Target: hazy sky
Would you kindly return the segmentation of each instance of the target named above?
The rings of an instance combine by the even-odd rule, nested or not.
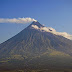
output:
[[[33,18],[37,20],[42,24],[43,24],[48,27],[52,27],[56,29],[58,31],[62,32],[66,32],[70,34],[72,34],[72,0],[0,0],[0,18],[11,18],[9,19],[16,18],[29,17]],[[24,24],[8,23],[0,23],[0,43],[1,43],[15,35],[27,26],[30,24]]]

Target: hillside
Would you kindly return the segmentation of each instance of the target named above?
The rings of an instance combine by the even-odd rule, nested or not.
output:
[[[43,27],[45,27],[38,22],[32,22],[29,26],[13,37],[9,39],[1,44],[0,45],[0,67],[3,68],[45,68],[43,69],[52,68],[71,68],[72,66],[72,41],[62,36],[56,35],[49,32],[46,32],[42,30],[42,31],[37,29],[37,27],[36,28],[36,29],[31,26],[33,25],[40,27],[38,28]]]

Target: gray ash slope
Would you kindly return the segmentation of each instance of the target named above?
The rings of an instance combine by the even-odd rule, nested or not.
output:
[[[27,60],[29,65],[33,65],[31,64],[35,65],[35,63],[38,67],[40,64],[40,67],[45,65],[45,67],[49,67],[46,65],[52,65],[50,66],[54,65],[57,66],[59,63],[61,66],[61,63],[65,65],[63,66],[72,66],[71,62],[72,58],[72,41],[61,36],[52,34],[53,33],[47,32],[42,32],[39,30],[32,28],[32,25],[37,25],[39,27],[45,27],[38,22],[32,22],[29,26],[13,37],[9,39],[1,44],[0,45],[0,61],[3,60],[4,57],[4,60],[19,60],[23,61]],[[57,61],[57,65],[56,63]]]

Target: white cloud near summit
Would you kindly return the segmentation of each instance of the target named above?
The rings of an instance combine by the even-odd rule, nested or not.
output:
[[[0,23],[18,23],[25,24],[33,21],[37,21],[36,20],[29,17],[25,18],[24,17],[22,18],[11,18],[13,19],[7,18],[0,18]]]
[[[33,28],[38,29],[40,28],[36,25],[32,25]]]
[[[40,28],[36,25],[32,25],[32,27],[39,30],[43,32],[49,32],[53,34],[62,36],[68,39],[72,40],[72,35],[69,34],[65,32],[57,32],[54,28],[50,27],[40,27]]]

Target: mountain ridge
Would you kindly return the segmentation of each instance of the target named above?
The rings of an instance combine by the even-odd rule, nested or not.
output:
[[[19,33],[13,37],[4,42],[5,43],[0,44],[0,61],[1,65],[4,64],[6,65],[6,63],[10,65],[10,64],[14,65],[13,64],[17,62],[15,61],[20,61],[20,64],[22,64],[21,60],[22,61],[25,63],[22,65],[26,66],[26,64],[29,66],[33,67],[36,63],[38,64],[34,67],[39,66],[37,67],[43,66],[44,64],[45,68],[47,66],[49,67],[47,64],[49,64],[50,66],[55,65],[54,66],[58,67],[57,66],[61,66],[63,64],[64,64],[63,67],[66,66],[70,66],[68,67],[72,66],[71,64],[72,56],[72,41],[61,36],[53,34],[49,32],[42,32],[39,30],[32,28],[32,25],[36,25],[40,27],[45,27],[38,22],[32,22],[28,27],[24,29]],[[59,65],[56,64],[56,65],[54,64],[57,62]],[[60,60],[61,65],[59,63]],[[52,64],[50,65],[50,62]],[[54,58],[54,62],[53,60]],[[2,62],[3,60],[3,64]],[[42,66],[42,62],[43,64]],[[45,65],[45,64],[47,65],[46,66]],[[49,61],[50,60],[52,61]],[[35,62],[36,61],[38,62]]]
[[[44,32],[44,33],[42,33],[40,31],[38,31],[36,29],[32,28],[32,25],[36,25],[40,27],[45,27],[38,22],[32,22],[29,26],[13,37],[9,39],[9,40],[14,38],[15,41],[17,38],[18,37],[18,41],[19,41],[24,38],[26,40],[28,38],[28,35],[30,36],[32,32],[35,34],[34,32],[38,32],[41,33],[43,35],[45,34],[46,38],[48,36],[50,38],[53,36],[52,40],[55,40],[53,39],[54,38],[54,36],[56,37],[61,37],[61,40],[63,37],[60,36],[54,35],[52,33],[49,33],[49,32]],[[65,44],[67,42],[67,39],[65,39],[66,41],[65,41]],[[56,48],[56,44],[54,43]],[[26,34],[26,36],[23,35]],[[20,36],[20,39],[19,39],[19,36]],[[69,41],[71,42],[70,40],[68,40]],[[29,31],[31,31],[29,32]],[[28,34],[28,33],[30,33]],[[49,36],[49,35],[51,35]],[[17,36],[15,37],[15,36]],[[26,33],[27,33],[27,34]],[[30,35],[29,35],[30,34]],[[26,36],[27,36],[27,37]],[[58,40],[58,39],[57,39]],[[8,40],[7,40],[8,41]],[[53,42],[53,41],[52,41]],[[1,45],[1,44],[0,45]]]

